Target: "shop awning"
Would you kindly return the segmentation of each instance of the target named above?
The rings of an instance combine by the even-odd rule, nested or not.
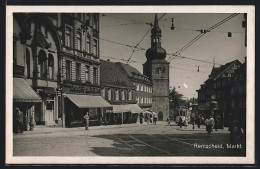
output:
[[[113,105],[113,113],[119,113],[126,112],[137,113],[141,113],[143,110],[136,104],[126,104],[124,105]]]
[[[76,105],[80,108],[99,108],[112,107],[112,105],[111,105],[105,100],[100,96],[83,95],[67,94],[65,95]]]
[[[41,102],[41,98],[40,97],[32,88],[24,79],[20,78],[13,78],[13,102]]]

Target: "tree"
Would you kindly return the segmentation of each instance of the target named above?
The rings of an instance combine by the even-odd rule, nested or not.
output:
[[[172,109],[175,108],[179,108],[181,106],[185,105],[185,100],[182,99],[183,95],[177,92],[174,86],[171,90],[170,88],[170,95],[169,93],[170,101],[170,106]]]

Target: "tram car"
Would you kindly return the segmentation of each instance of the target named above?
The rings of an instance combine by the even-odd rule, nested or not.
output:
[[[176,119],[176,124],[180,125],[179,124],[180,118],[182,119],[182,125],[188,126],[187,125],[189,124],[190,120],[191,113],[189,109],[184,108],[180,108],[177,112]]]

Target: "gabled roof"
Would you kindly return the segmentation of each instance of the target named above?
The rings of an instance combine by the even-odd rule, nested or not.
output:
[[[146,81],[148,82],[152,82],[147,78],[149,77],[147,77],[138,71],[137,69],[133,67],[128,64],[120,63],[122,62],[117,62],[116,64],[118,67],[127,77],[132,78],[133,78]]]
[[[241,63],[237,60],[236,60],[229,62],[224,65],[219,66],[221,67],[215,67],[217,68],[213,67],[211,73],[208,78],[204,83],[210,82],[208,81],[219,79],[217,78],[221,77],[222,74],[226,72],[226,70],[232,66],[233,66],[233,64],[237,62]]]
[[[116,65],[116,63],[108,61],[102,60],[100,60],[101,64],[100,65],[100,79],[101,85],[107,86],[106,85],[108,84],[123,87],[123,86],[128,87],[135,88],[135,87],[132,83],[122,72]]]

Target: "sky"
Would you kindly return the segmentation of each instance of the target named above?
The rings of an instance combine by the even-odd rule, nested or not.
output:
[[[240,14],[235,17],[220,25],[203,36],[183,52],[182,51],[181,56],[204,61],[209,62],[207,63],[179,57],[175,57],[170,63],[170,87],[175,87],[178,92],[184,95],[184,99],[187,98],[197,97],[197,92],[196,92],[208,77],[211,72],[213,65],[213,60],[215,60],[215,67],[219,66],[236,59],[243,63],[246,55],[245,38],[245,28],[242,27],[242,22],[244,19],[244,14]],[[129,14],[125,13],[106,13],[100,15],[100,59],[109,59],[113,62],[121,62],[125,63],[131,55],[130,65],[136,68],[142,73],[144,69],[142,65],[146,60],[145,51],[150,48],[151,44],[150,40],[151,32],[146,32],[152,27],[148,24],[154,22],[155,13],[142,14],[134,13]],[[200,34],[200,30],[209,28],[231,15],[231,13],[214,13],[210,14],[198,13],[167,13],[165,14],[158,14],[158,18],[162,17],[159,22],[159,25],[162,31],[162,35],[161,44],[168,54],[173,54],[183,47],[195,37]],[[174,18],[174,23],[175,29],[171,31],[171,18]],[[139,49],[133,52],[134,48],[128,46],[135,46],[139,43]],[[228,37],[228,32],[232,32],[232,37]],[[173,56],[171,55],[167,55],[166,60]],[[109,42],[107,40],[120,43],[120,44]]]

